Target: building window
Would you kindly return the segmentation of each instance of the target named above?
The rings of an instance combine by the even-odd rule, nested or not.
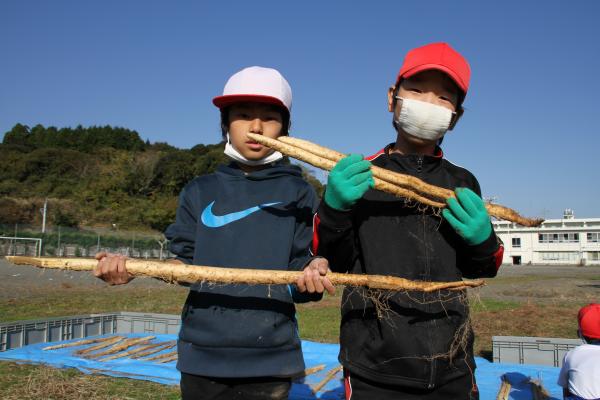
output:
[[[578,252],[540,252],[541,260],[546,261],[559,261],[563,262],[572,261],[579,261],[579,256]]]
[[[515,248],[520,248],[521,246],[521,239],[519,238],[512,238],[512,247]]]
[[[597,243],[600,242],[600,232],[596,232],[592,233],[587,233],[587,242]]]
[[[600,252],[596,251],[592,251],[594,252],[588,252],[587,255],[589,257],[587,257],[589,261],[600,261]]]
[[[538,233],[538,239],[539,243],[579,243],[579,233],[564,233],[560,234],[556,233]]]

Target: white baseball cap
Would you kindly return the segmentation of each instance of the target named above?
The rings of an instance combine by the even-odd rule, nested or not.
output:
[[[224,87],[223,95],[213,98],[213,104],[220,108],[226,107],[232,104],[242,102],[256,102],[272,104],[284,107],[289,113],[291,112],[292,98],[292,93],[290,85],[282,75],[275,69],[255,66],[243,69],[231,76]]]

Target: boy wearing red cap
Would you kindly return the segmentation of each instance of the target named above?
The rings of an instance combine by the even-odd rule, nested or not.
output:
[[[302,372],[304,364],[293,303],[320,299],[323,291],[335,292],[333,286],[320,277],[328,272],[327,260],[310,255],[313,216],[318,204],[318,199],[312,187],[303,179],[300,168],[281,161],[283,156],[247,138],[249,132],[275,138],[288,133],[292,96],[290,85],[279,72],[271,68],[251,67],[234,74],[226,83],[223,95],[213,98],[213,103],[220,109],[222,134],[226,141],[225,154],[233,160],[230,164],[219,166],[214,174],[196,177],[184,187],[180,196],[175,223],[169,226],[164,235],[170,240],[169,250],[177,256],[175,262],[188,264],[245,268],[305,270],[295,286],[281,285],[209,285],[200,283],[192,285],[182,312],[182,325],[179,333],[177,367],[181,372],[182,399],[287,399],[292,377]],[[124,258],[100,252],[95,275],[113,284],[127,283],[132,278],[127,275]]]
[[[447,161],[439,146],[445,133],[453,128],[463,113],[462,103],[468,90],[470,74],[469,65],[461,55],[445,43],[434,43],[409,51],[395,82],[388,92],[388,103],[397,135],[396,141],[365,160],[359,155],[351,155],[341,160],[330,173],[327,188],[316,217],[317,235],[314,252],[327,258],[333,271],[397,276],[412,280],[431,281],[456,281],[465,278],[494,277],[501,262],[503,249],[493,230],[476,178],[468,171]],[[379,309],[373,293],[358,289],[346,289],[343,295],[339,361],[344,365],[347,399],[478,399],[478,393],[474,375],[473,334],[469,322],[469,310],[465,292],[445,291],[430,293],[407,291],[382,294],[379,298],[385,305]],[[442,211],[426,209],[409,201],[373,189],[371,165],[414,176],[435,185],[454,190],[457,198],[448,199],[448,207]]]
[[[568,352],[563,359],[563,365],[559,374],[558,383],[563,389],[563,398],[567,400],[596,400],[600,399],[600,304],[594,303],[581,308],[578,314],[578,335],[585,343]]]

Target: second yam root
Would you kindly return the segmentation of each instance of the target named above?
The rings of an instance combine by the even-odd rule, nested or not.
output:
[[[455,196],[454,192],[448,189],[429,184],[413,176],[398,173],[378,167],[372,166],[372,171],[376,189],[401,197],[409,199],[436,208],[445,208],[447,199]],[[283,136],[277,139],[272,139],[259,134],[247,133],[248,137],[261,144],[278,151],[288,156],[310,164],[318,168],[330,171],[341,158],[346,156],[341,153],[315,144],[305,140]],[[540,226],[544,219],[534,219],[524,217],[514,210],[497,204],[486,203],[486,209],[491,216],[516,223],[523,226],[532,227]]]

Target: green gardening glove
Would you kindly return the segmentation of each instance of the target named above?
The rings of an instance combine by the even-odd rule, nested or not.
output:
[[[490,218],[483,201],[478,195],[468,188],[458,188],[455,190],[456,198],[447,198],[447,205],[449,206],[442,211],[444,217],[460,236],[462,236],[469,245],[477,245],[482,243],[490,237],[492,230]]]
[[[331,171],[328,178],[328,182],[324,198],[327,205],[338,210],[348,210],[361,198],[368,189],[374,187],[374,182],[370,168],[371,163],[358,154],[352,154],[339,161]]]

